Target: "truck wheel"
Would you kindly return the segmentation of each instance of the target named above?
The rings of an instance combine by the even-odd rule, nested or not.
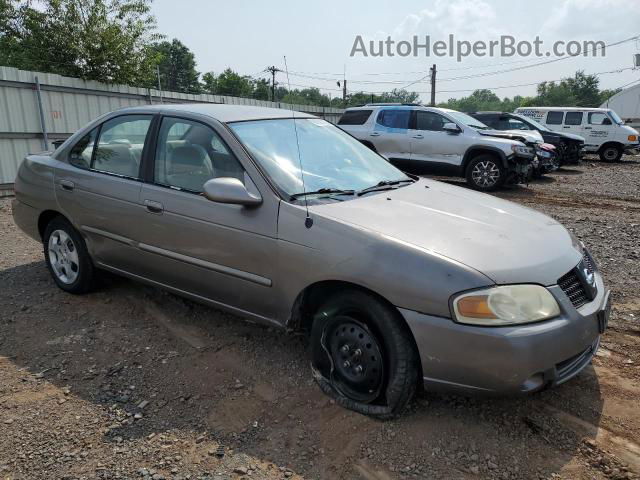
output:
[[[623,152],[622,148],[617,145],[613,144],[604,145],[600,150],[599,154],[601,161],[606,162],[615,162],[619,161],[622,156]]]
[[[466,171],[466,179],[468,184],[473,188],[480,191],[492,191],[501,186],[505,180],[505,169],[500,159],[495,156],[487,154],[483,154],[472,159],[468,165]]]
[[[48,269],[58,287],[67,292],[77,294],[86,293],[93,287],[95,271],[84,241],[72,225],[64,217],[59,216],[50,221],[45,229],[43,240],[45,261]]]
[[[324,393],[335,399],[338,404],[354,411],[381,419],[389,419],[398,416],[405,408],[414,395],[419,378],[419,358],[411,333],[398,312],[370,293],[354,289],[338,293],[321,306],[315,316],[310,339],[310,347],[312,370],[315,379]]]

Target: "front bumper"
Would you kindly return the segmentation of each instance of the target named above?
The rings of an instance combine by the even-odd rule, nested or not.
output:
[[[640,144],[637,144],[633,145],[626,145],[624,149],[624,153],[628,155],[636,155],[640,154]]]
[[[600,337],[599,314],[605,307],[609,292],[605,289],[601,276],[597,274],[598,294],[594,300],[578,309],[574,308],[559,286],[548,287],[560,305],[561,315],[551,320],[526,325],[507,327],[482,327],[459,324],[450,319],[427,315],[404,309],[400,309],[414,336],[420,355],[425,387],[430,390],[451,391],[463,393],[477,392],[509,394],[526,393],[562,383],[576,375],[589,364],[598,347]]]

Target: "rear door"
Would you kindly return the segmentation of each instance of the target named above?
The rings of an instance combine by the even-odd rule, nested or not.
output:
[[[615,139],[617,126],[611,120],[607,114],[603,112],[586,112],[587,120],[582,133],[581,134],[585,139],[586,146],[596,150],[598,148],[604,143]]]
[[[429,111],[416,110],[411,125],[410,135],[411,141],[411,160],[455,166],[461,165],[464,152],[467,147],[463,145],[464,139],[463,134],[456,135],[445,131],[443,127],[447,123],[453,123],[449,119],[438,113]]]
[[[391,108],[382,108],[377,114],[373,130],[370,134],[370,138],[377,151],[387,159],[410,159],[411,155],[411,146],[409,134],[409,125],[412,111],[408,108]]]
[[[159,283],[216,303],[254,314],[271,316],[277,303],[272,284],[277,267],[274,257],[277,247],[277,220],[279,200],[270,190],[258,172],[238,146],[235,151],[231,149],[232,137],[223,127],[217,129],[196,119],[164,116],[161,120],[153,152],[154,161],[141,191],[139,208],[145,214],[135,227],[135,237],[139,239],[141,254],[146,256],[144,276]],[[256,208],[212,202],[203,196],[204,182],[217,177],[231,177],[242,181],[249,191],[260,194],[264,202]],[[243,156],[245,163],[239,161],[238,156]]]
[[[98,263],[120,268],[126,266],[129,270],[138,271],[139,258],[133,245],[133,228],[140,220],[140,211],[137,205],[142,184],[141,180],[140,167],[148,145],[147,139],[153,119],[152,115],[131,115],[115,116],[90,131],[71,148],[66,163],[61,161],[55,173],[56,195],[61,210],[84,235],[92,257]]]
[[[569,111],[565,113],[563,127],[562,131],[566,133],[570,133],[579,135],[583,135],[584,125],[586,118],[586,113],[579,111]]]

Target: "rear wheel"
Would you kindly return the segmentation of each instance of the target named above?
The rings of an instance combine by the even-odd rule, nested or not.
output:
[[[468,184],[473,188],[480,191],[492,191],[501,186],[505,180],[506,172],[501,160],[495,156],[487,154],[483,154],[478,156],[471,160],[466,169],[466,179]]]
[[[414,395],[418,379],[418,355],[410,331],[396,310],[372,294],[357,290],[348,290],[335,295],[320,308],[315,317],[311,334],[311,360],[314,376],[322,390],[344,407],[368,415],[383,419],[393,418],[401,413]]]
[[[78,294],[87,292],[92,288],[95,274],[93,266],[83,239],[69,222],[62,217],[56,217],[46,226],[43,239],[45,260],[49,271],[59,288],[70,293]]]
[[[609,144],[602,147],[599,152],[600,159],[604,162],[615,162],[619,161],[622,156],[623,152],[622,148],[620,146],[613,144]]]

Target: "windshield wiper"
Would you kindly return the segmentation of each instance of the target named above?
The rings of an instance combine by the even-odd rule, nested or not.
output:
[[[356,192],[353,190],[346,190],[331,188],[322,188],[317,190],[308,192],[302,192],[291,194],[290,199],[292,200],[308,195],[336,194],[347,195],[352,195]]]
[[[412,183],[415,181],[411,179],[407,179],[405,180],[383,180],[372,186],[358,191],[357,194],[359,196],[372,192],[393,189],[394,186],[403,183]]]

